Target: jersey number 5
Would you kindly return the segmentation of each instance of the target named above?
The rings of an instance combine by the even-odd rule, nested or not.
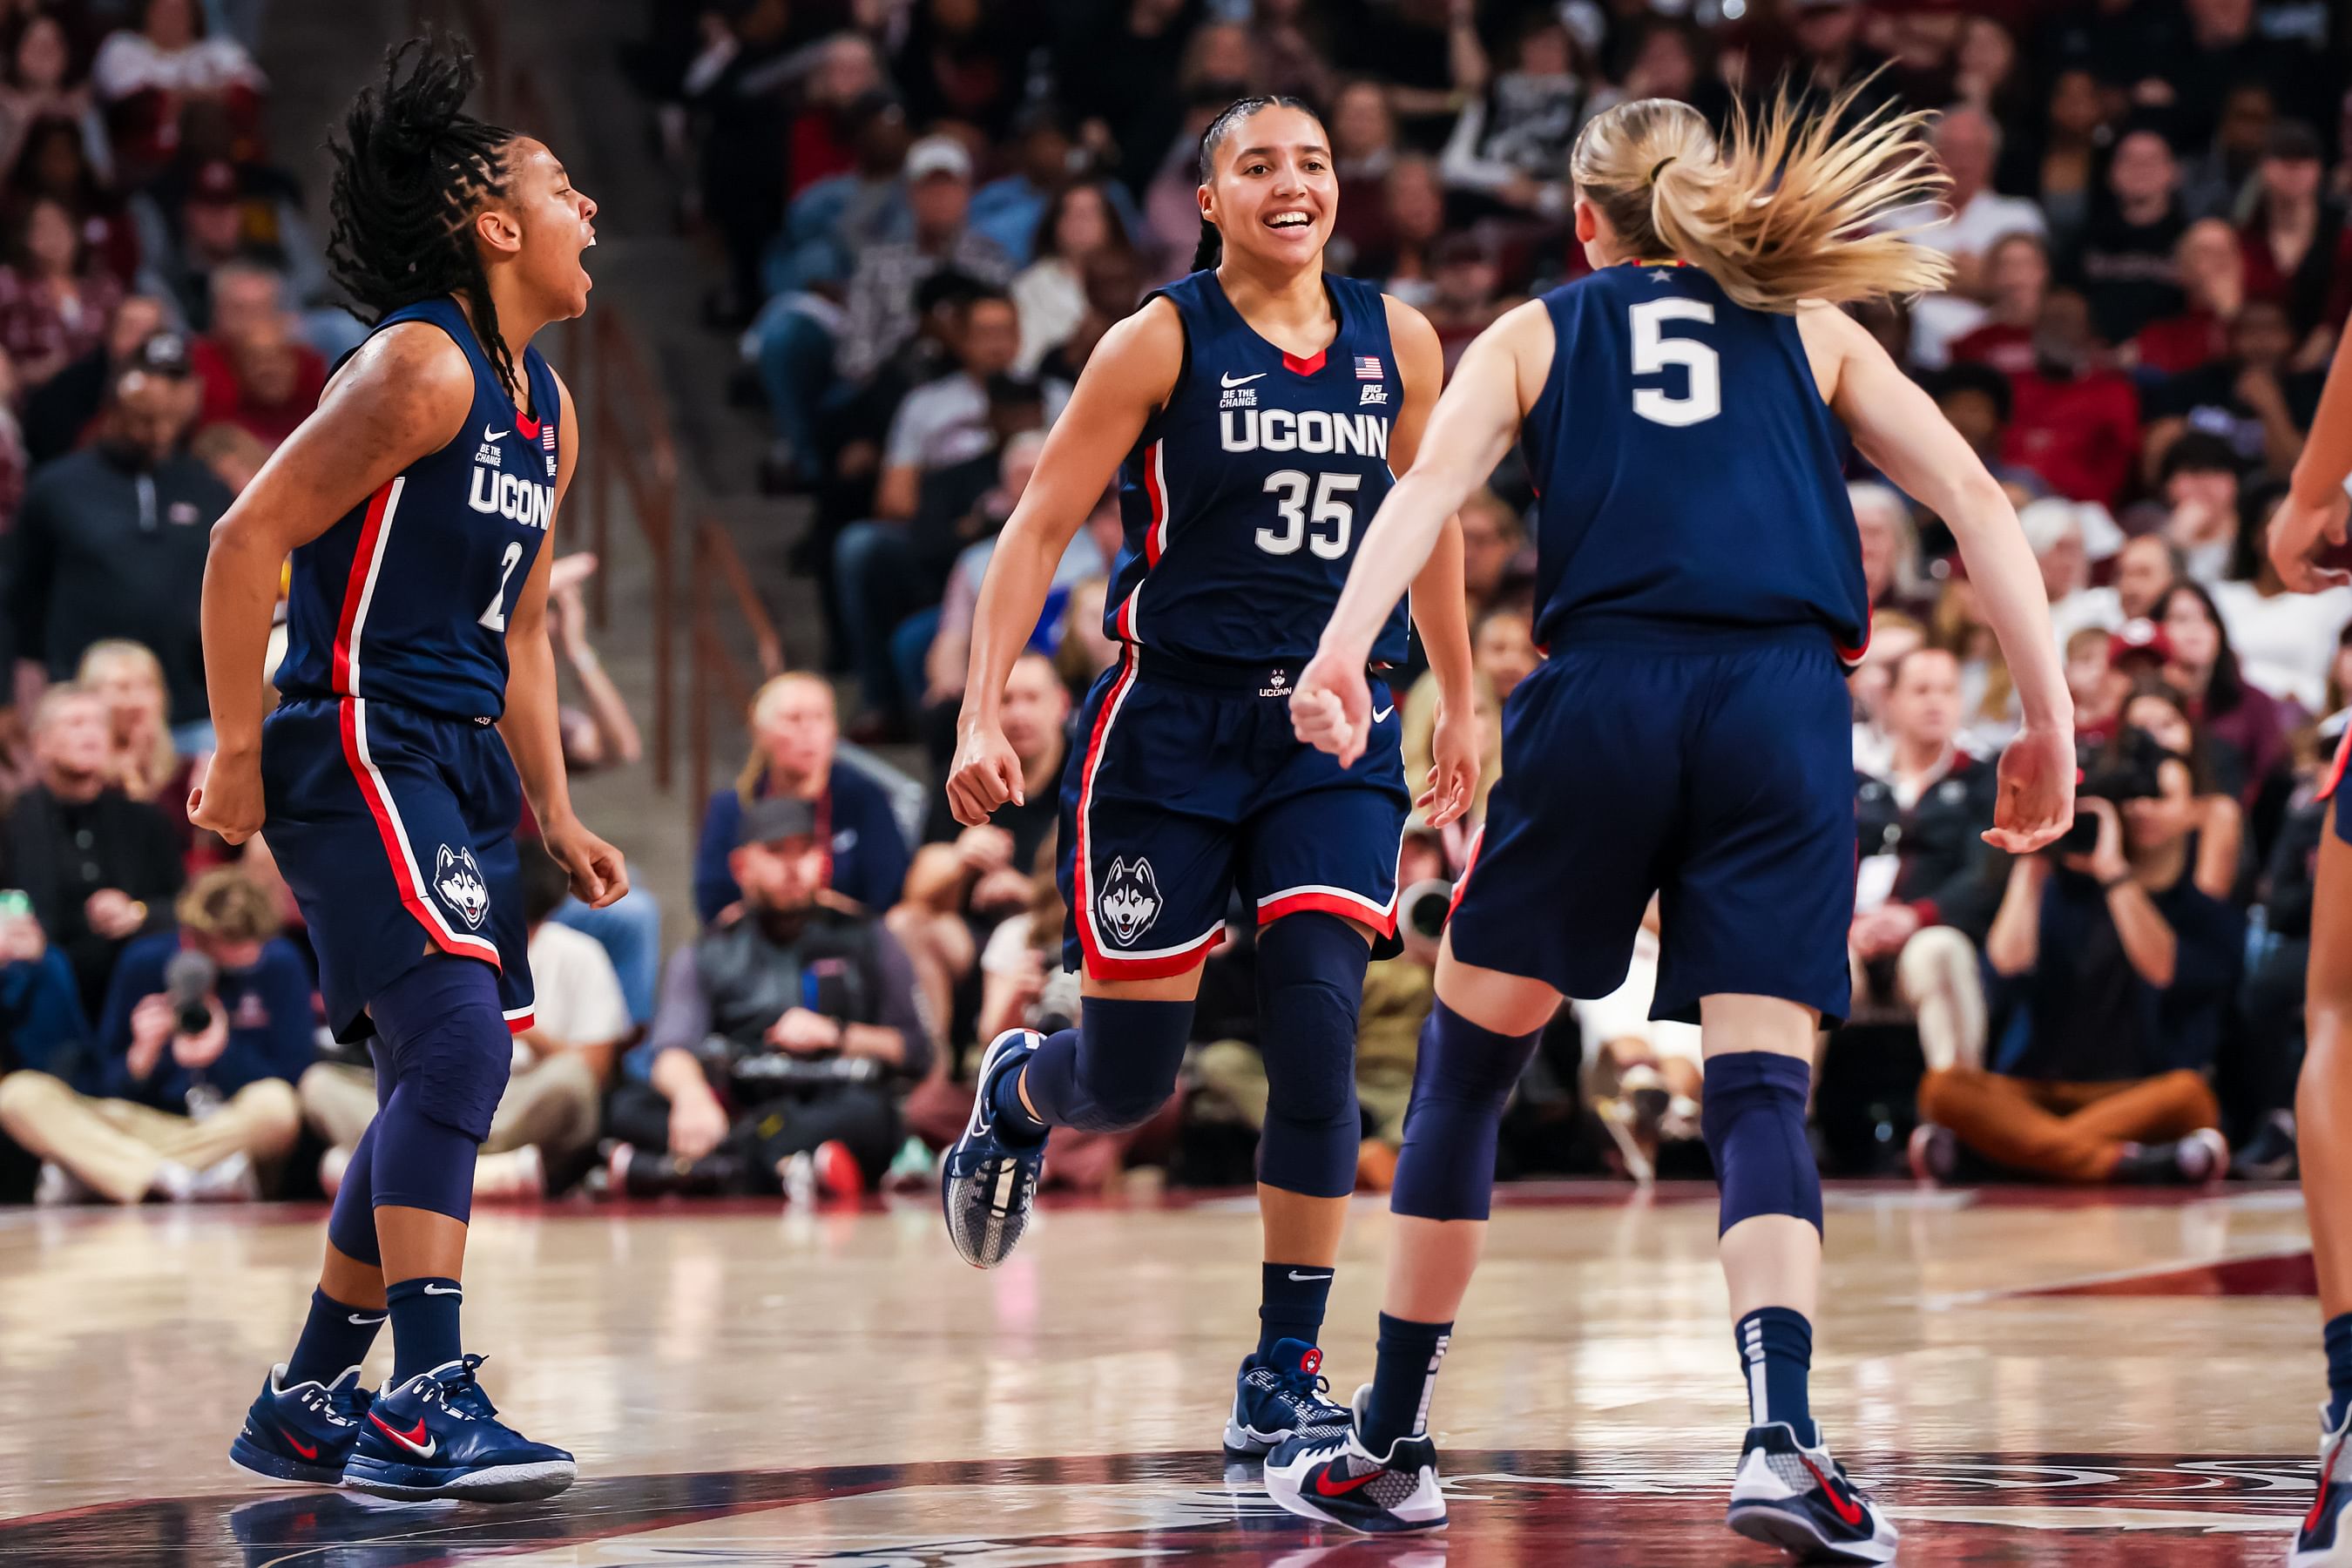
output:
[[[1666,338],[1662,328],[1667,321],[1715,321],[1714,307],[1706,301],[1669,296],[1634,304],[1629,311],[1632,332],[1632,370],[1636,376],[1659,374],[1676,365],[1685,369],[1687,379],[1686,394],[1678,398],[1657,387],[1637,387],[1633,394],[1633,410],[1646,420],[1670,426],[1686,426],[1716,417],[1721,410],[1719,356],[1712,347],[1693,338]]]
[[[523,553],[521,542],[510,541],[506,546],[500,562],[501,571],[498,590],[487,607],[478,619],[478,626],[504,634],[508,626],[505,609],[505,595],[508,584]]]
[[[1345,558],[1350,546],[1353,515],[1352,502],[1340,498],[1360,489],[1362,475],[1327,472],[1313,476],[1298,470],[1280,470],[1267,476],[1263,489],[1277,496],[1276,506],[1283,528],[1260,527],[1255,540],[1261,550],[1280,556],[1297,552],[1303,543],[1322,560],[1334,561]],[[1311,520],[1307,502],[1312,489]]]

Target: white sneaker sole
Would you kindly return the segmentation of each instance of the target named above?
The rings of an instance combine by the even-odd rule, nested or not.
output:
[[[1732,1531],[1746,1538],[1780,1548],[1801,1563],[1878,1564],[1895,1561],[1898,1542],[1891,1536],[1862,1542],[1828,1542],[1802,1517],[1769,1505],[1759,1504],[1743,1507],[1735,1502],[1727,1521]],[[1883,1521],[1874,1521],[1877,1531],[1886,1530]]]
[[[999,1064],[1013,1050],[1034,1047],[1044,1037],[1034,1030],[1014,1029],[1001,1034],[983,1055],[975,1073],[975,1100],[964,1133],[940,1162],[942,1214],[953,1249],[961,1258],[974,1268],[986,1269],[1000,1266],[1017,1247],[1028,1226],[1024,1217],[1021,1232],[998,1258],[988,1261],[967,1251],[954,1218],[961,1196],[968,1195],[969,1179],[950,1179],[945,1173],[955,1149],[981,1135],[992,1121],[987,1099],[991,1079]],[[1005,1207],[1012,1193],[1007,1184],[1019,1183],[1018,1168],[1008,1164],[999,1176],[994,1200],[998,1208]]]
[[[1327,1511],[1300,1490],[1298,1473],[1268,1465],[1264,1471],[1264,1486],[1269,1498],[1287,1512],[1311,1521],[1330,1525],[1360,1534],[1374,1536],[1433,1531],[1444,1529],[1448,1521],[1441,1498],[1435,1514],[1417,1521],[1399,1514],[1397,1523],[1388,1530],[1370,1530]]]
[[[378,1497],[406,1500],[453,1499],[486,1502],[521,1502],[555,1496],[572,1485],[578,1470],[575,1462],[549,1462],[496,1467],[472,1472],[432,1487],[410,1487],[352,1477],[348,1472],[342,1483],[343,1488]]]

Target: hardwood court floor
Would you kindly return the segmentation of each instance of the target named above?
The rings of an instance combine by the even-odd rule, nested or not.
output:
[[[1744,1408],[1714,1258],[1711,1193],[1571,1185],[1511,1190],[1445,1369],[1436,1415],[1454,1520],[1446,1535],[1393,1543],[1314,1533],[1265,1506],[1252,1478],[1215,1454],[1236,1360],[1255,1332],[1255,1225],[1249,1199],[1049,1211],[1011,1266],[987,1276],[955,1262],[926,1199],[861,1212],[782,1212],[768,1205],[509,1209],[480,1215],[468,1271],[467,1344],[490,1355],[484,1380],[520,1428],[577,1451],[583,1480],[562,1499],[526,1508],[396,1507],[326,1491],[264,1488],[223,1456],[267,1365],[290,1343],[320,1245],[318,1209],[0,1212],[0,1563],[29,1568],[158,1563],[373,1568],[483,1561],[536,1565],[891,1563],[1024,1568],[1103,1562],[1315,1564],[1761,1564],[1780,1559],[1723,1533],[1717,1522]],[[2292,1190],[2244,1189],[2191,1201],[1833,1188],[1815,1396],[1837,1452],[1889,1502],[1906,1531],[1905,1564],[2229,1565],[2283,1563],[2288,1530],[2311,1500],[2319,1363],[2301,1204]],[[1366,1375],[1387,1215],[1367,1202],[1352,1223],[1325,1346],[1339,1394]]]

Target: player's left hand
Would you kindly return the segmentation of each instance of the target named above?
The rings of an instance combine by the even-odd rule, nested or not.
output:
[[[1414,803],[1431,827],[1441,828],[1461,818],[1472,805],[1482,767],[1482,734],[1474,701],[1449,702],[1440,698],[1432,743],[1433,763],[1425,789]]]
[[[542,826],[545,850],[567,871],[572,894],[592,908],[606,908],[627,893],[629,883],[622,853],[575,821]]]
[[[2074,822],[2076,765],[2072,731],[2028,729],[2020,733],[1999,761],[1995,826],[1981,836],[1986,843],[2013,855],[2029,855],[2055,841]]]
[[[2321,567],[2315,557],[2329,545],[2341,546],[2347,542],[2347,510],[2352,510],[2352,499],[2340,489],[2332,492],[2326,503],[2316,508],[2304,506],[2290,493],[2274,510],[2268,532],[2268,553],[2283,582],[2293,592],[2309,594],[2352,583],[2352,573]]]
[[[1366,675],[1366,660],[1361,655],[1327,647],[1321,648],[1298,679],[1289,704],[1295,731],[1299,741],[1336,756],[1343,767],[1349,767],[1365,753],[1370,729],[1370,698]]]

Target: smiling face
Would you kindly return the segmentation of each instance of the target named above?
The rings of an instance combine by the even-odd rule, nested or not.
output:
[[[582,262],[583,254],[595,243],[593,222],[598,204],[573,185],[562,164],[544,144],[526,136],[509,142],[504,153],[506,198],[485,208],[475,221],[478,238],[494,258],[518,268],[518,279],[542,303],[551,320],[568,319],[583,313],[593,283]]]
[[[1219,228],[1227,256],[1245,258],[1275,270],[1296,271],[1317,266],[1330,234],[1338,202],[1338,185],[1325,129],[1312,114],[1275,104],[1225,124],[1219,142],[1212,150],[1213,177],[1198,189],[1201,213]]]

